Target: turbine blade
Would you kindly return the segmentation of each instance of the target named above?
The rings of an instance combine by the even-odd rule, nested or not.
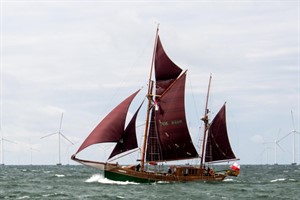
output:
[[[68,141],[73,145],[75,144],[69,140],[64,134],[60,133],[62,137]]]
[[[277,135],[277,142],[281,131],[281,129],[280,127]]]
[[[276,143],[279,148],[284,152],[286,151],[278,144],[280,143]]]
[[[3,138],[2,139],[2,140],[8,142],[12,143],[17,144],[16,142]]]
[[[277,141],[279,142],[291,134],[293,132],[289,132],[288,134],[284,136],[280,139]]]
[[[61,117],[59,129],[59,133],[61,130],[63,117],[63,113],[62,111]]]
[[[292,123],[293,127],[293,131],[295,131],[295,127],[293,115],[292,109],[291,111]]]
[[[59,132],[54,132],[56,133],[52,133],[47,135],[40,138],[41,139],[45,138],[58,133]]]

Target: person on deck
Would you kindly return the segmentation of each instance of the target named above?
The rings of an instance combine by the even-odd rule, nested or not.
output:
[[[137,166],[136,164],[136,171],[139,171],[141,166],[140,165],[139,163]]]

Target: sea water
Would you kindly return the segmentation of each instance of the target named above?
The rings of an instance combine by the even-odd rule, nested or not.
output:
[[[0,199],[73,199],[102,199],[115,200],[119,199],[142,200],[158,200],[163,199],[167,200],[172,199],[178,200],[221,199],[270,199],[274,200],[281,199],[300,199],[300,166],[284,165],[241,165],[241,172],[239,176],[226,178],[224,182],[205,182],[171,183],[161,182],[150,184],[141,184],[129,182],[119,182],[106,179],[100,171],[83,166],[74,166],[70,165],[66,166],[6,166],[0,166]]]

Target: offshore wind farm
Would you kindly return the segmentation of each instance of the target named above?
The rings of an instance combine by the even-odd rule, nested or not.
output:
[[[292,109],[291,112],[291,127],[292,127],[291,131],[290,131],[286,133],[282,136],[280,136],[281,129],[279,129],[278,133],[275,140],[268,141],[264,141],[262,145],[265,145],[263,153],[266,158],[264,162],[264,163],[277,165],[279,163],[277,162],[278,156],[278,148],[280,152],[281,150],[281,156],[284,155],[287,159],[285,160],[290,160],[289,164],[294,165],[295,165],[299,164],[300,160],[300,132],[296,130],[295,125],[293,113]],[[269,158],[269,154],[275,153],[274,154],[274,162],[270,161]],[[284,148],[280,145],[283,145],[284,142],[285,148]]]

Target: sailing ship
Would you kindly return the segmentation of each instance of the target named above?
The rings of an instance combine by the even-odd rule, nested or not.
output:
[[[209,112],[207,103],[209,95],[211,76],[210,76],[206,101],[205,115],[202,119],[204,123],[204,130],[202,147],[199,149],[200,155],[193,144],[189,131],[185,114],[185,105],[184,101],[185,91],[185,86],[187,71],[184,71],[171,60],[166,53],[162,45],[157,29],[154,48],[150,71],[150,76],[148,84],[148,91],[145,98],[147,102],[147,111],[144,135],[141,150],[140,158],[132,165],[121,165],[116,162],[111,160],[117,156],[133,150],[139,148],[136,133],[136,122],[138,114],[142,104],[139,107],[125,128],[126,117],[131,103],[140,90],[138,90],[129,96],[109,113],[94,129],[83,142],[71,159],[84,165],[102,170],[106,178],[118,181],[129,181],[141,183],[145,183],[162,181],[173,182],[206,181],[222,181],[228,176],[237,176],[239,173],[239,168],[232,168],[219,172],[215,172],[209,168],[209,164],[215,162],[226,162],[238,160],[232,150],[227,133],[226,122],[226,104],[224,104],[213,120],[209,121]],[[106,161],[95,161],[80,159],[76,157],[79,152],[92,145],[101,143],[117,143]],[[200,163],[196,165],[162,165],[166,162],[173,161],[190,160],[191,159],[200,159]]]

